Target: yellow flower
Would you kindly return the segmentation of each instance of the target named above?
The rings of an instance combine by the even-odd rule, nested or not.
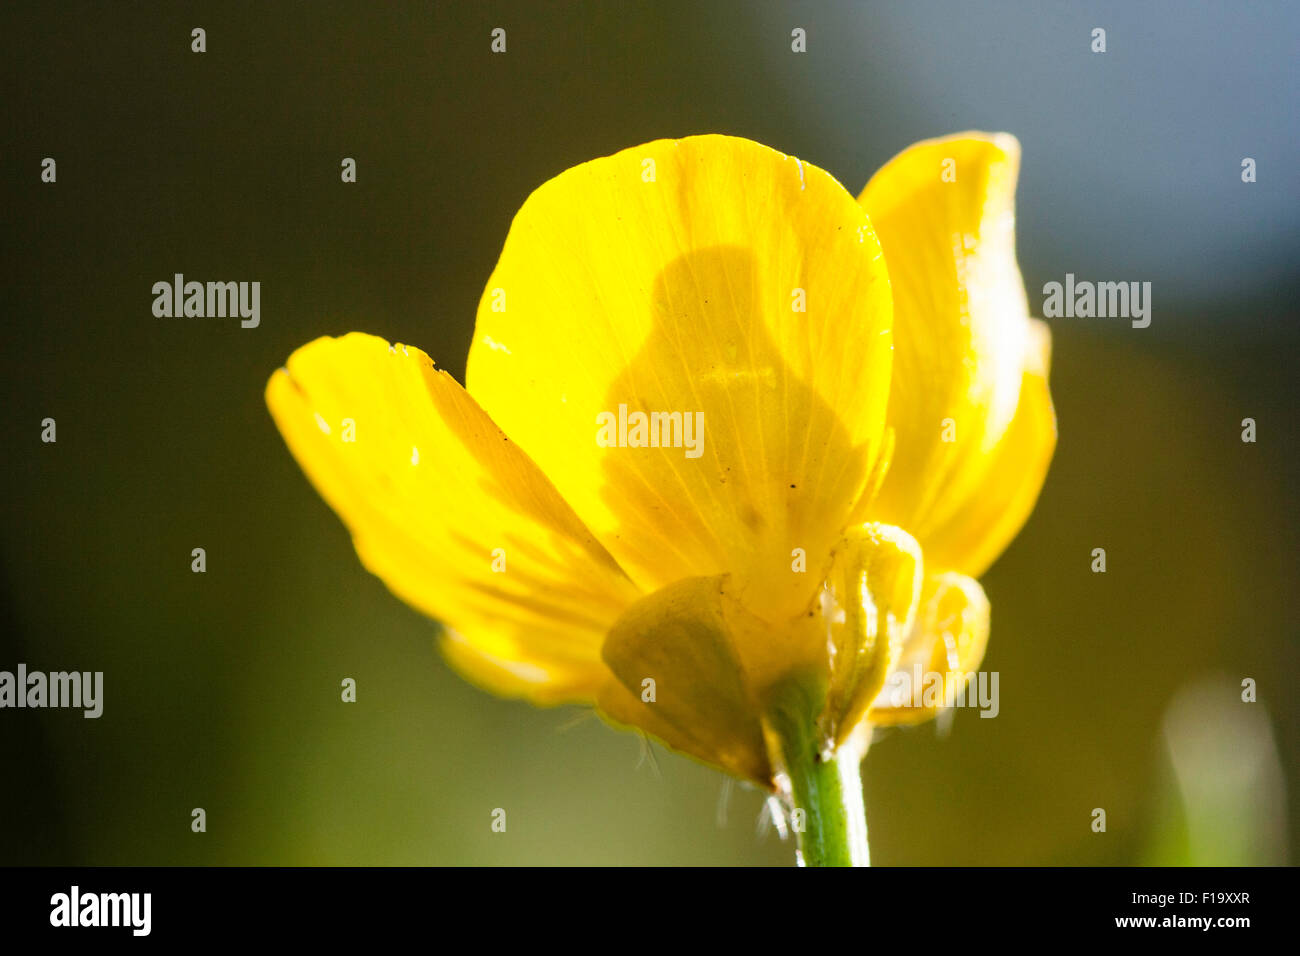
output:
[[[885,165],[856,200],[823,170],[744,139],[712,135],[652,143],[572,168],[535,191],[517,214],[479,308],[465,389],[418,350],[357,333],[304,345],[269,382],[266,401],[294,456],[352,533],[361,561],[402,599],[445,624],[443,650],[457,668],[484,688],[542,703],[581,701],[676,748],[769,788],[781,764],[770,740],[776,714],[802,709],[814,724],[817,751],[834,751],[863,726],[920,719],[936,711],[890,695],[889,677],[916,664],[960,681],[980,664],[988,633],[988,604],[976,580],[1016,534],[1035,502],[1055,444],[1045,327],[1030,319],[1014,252],[1013,203],[1019,148],[1012,136],[970,133],[916,145]]]

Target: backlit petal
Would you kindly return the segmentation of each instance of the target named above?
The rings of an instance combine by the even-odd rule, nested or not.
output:
[[[981,576],[1017,534],[1035,505],[1053,455],[1057,435],[1055,415],[1048,386],[1050,339],[1048,327],[1035,319],[1032,323],[1034,346],[1029,354],[1037,357],[1025,367],[1016,415],[988,459],[984,474],[968,498],[947,522],[933,530],[926,558],[932,567],[953,569],[974,577]]]
[[[990,608],[981,586],[973,579],[953,573],[925,576],[917,618],[895,668],[869,711],[868,719],[872,725],[913,724],[933,718],[948,699],[956,699],[982,661],[989,633]]]
[[[538,701],[591,698],[609,676],[598,654],[607,627],[639,594],[606,550],[598,543],[531,460],[488,417],[461,387],[419,350],[355,332],[341,338],[321,338],[297,350],[267,385],[266,400],[286,443],[314,485],[347,526],[362,562],[402,599],[452,628],[446,640],[449,657],[474,679],[499,692],[526,696]]]
[[[1016,411],[1029,344],[1028,304],[1014,252],[1014,196],[1020,149],[1011,135],[969,133],[916,144],[883,166],[859,197],[878,234],[888,263],[895,305],[895,358],[888,419],[897,436],[891,467],[870,516],[906,528],[920,541],[929,567],[937,533],[976,493],[987,469],[985,458],[998,446]]]
[[[755,612],[777,620],[806,606],[825,572],[831,550],[871,472],[882,438],[889,375],[891,308],[884,263],[863,209],[822,170],[746,140],[715,135],[648,144],[573,168],[537,189],[518,213],[482,300],[467,374],[469,391],[533,458],[620,564],[647,592],[682,578],[730,572]],[[679,447],[601,447],[597,442],[599,414],[619,415],[621,406],[631,413],[703,413],[704,432],[698,458]],[[808,574],[792,584],[790,562],[795,547],[808,554]]]

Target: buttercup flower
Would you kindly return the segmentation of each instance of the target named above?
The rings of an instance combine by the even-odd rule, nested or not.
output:
[[[464,389],[419,350],[358,333],[315,341],[297,350],[267,386],[267,403],[295,458],[352,533],[361,561],[403,600],[444,623],[443,650],[460,672],[489,690],[542,703],[578,702],[787,799],[806,863],[866,862],[858,767],[871,726],[924,720],[953,699],[983,659],[990,608],[978,581],[1032,511],[1055,445],[1046,327],[1031,318],[1015,258],[1013,200],[1020,148],[1012,136],[970,133],[913,145],[877,173],[856,200],[825,171],[744,139],[712,135],[652,143],[572,168],[534,191],[517,214],[480,304]],[[937,673],[937,695],[899,695],[894,675]]]

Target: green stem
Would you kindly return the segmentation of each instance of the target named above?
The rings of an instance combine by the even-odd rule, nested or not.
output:
[[[869,856],[865,813],[859,768],[865,751],[865,738],[857,735],[833,752],[823,752],[813,702],[817,697],[793,686],[767,714],[767,722],[775,764],[788,780],[792,827],[796,832],[799,864],[806,866],[869,866]]]

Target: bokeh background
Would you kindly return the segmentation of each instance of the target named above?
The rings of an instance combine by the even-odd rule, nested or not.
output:
[[[0,668],[104,670],[105,713],[0,710],[0,864],[790,864],[793,846],[757,832],[762,800],[711,771],[572,709],[541,710],[481,693],[452,674],[434,649],[433,628],[360,568],[343,527],[310,488],[273,427],[261,397],[266,378],[300,343],[356,329],[416,344],[461,378],[478,300],[516,210],[532,189],[573,164],[655,138],[713,131],[745,135],[829,169],[855,194],[878,166],[916,139],[972,128],[1015,132],[1025,149],[1018,203],[1019,253],[1032,304],[1053,278],[1152,281],[1153,324],[1139,331],[1123,320],[1055,319],[1053,385],[1062,441],[1040,502],[1024,532],[983,581],[995,610],[986,668],[1001,673],[1001,714],[881,734],[864,767],[874,861],[885,864],[1280,863],[1297,860],[1298,747],[1296,365],[1300,243],[1296,8],[1283,3],[413,3],[7,4],[0,16],[0,181],[4,187],[0,540]],[[173,275],[262,281],[262,326],[242,331],[235,320],[153,318],[151,285]],[[340,183],[342,157],[357,158],[358,183]],[[341,678],[358,680],[358,703],[340,703]],[[57,158],[58,184],[39,182],[44,156]],[[191,548],[207,549],[207,574],[190,573]],[[490,54],[489,32],[507,29],[507,54]],[[40,421],[56,418],[58,444],[41,444]],[[1107,548],[1108,573],[1090,572],[1092,548]],[[190,53],[191,28],[207,30],[207,53]],[[191,808],[206,808],[207,833],[190,832]],[[1090,31],[1107,29],[1107,53],[1090,53]],[[1240,182],[1241,158],[1257,160],[1258,182]],[[1257,419],[1258,443],[1240,441],[1242,418]],[[808,53],[790,52],[793,27],[807,30]],[[508,810],[507,833],[490,832],[494,807]],[[1239,702],[1245,677],[1258,681],[1258,702]],[[1107,810],[1107,833],[1091,832],[1094,807]]]

